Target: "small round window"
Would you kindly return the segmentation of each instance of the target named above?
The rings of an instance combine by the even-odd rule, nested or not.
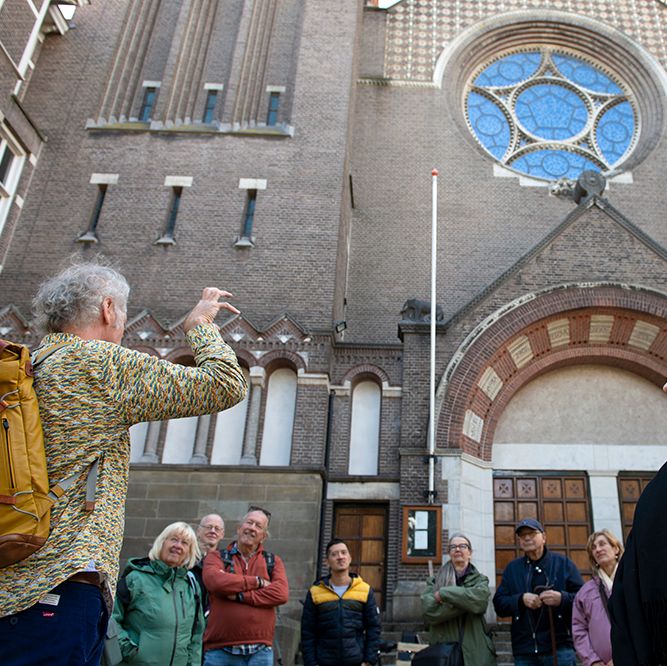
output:
[[[542,47],[509,54],[485,66],[474,75],[466,96],[466,118],[472,133],[486,151],[505,166],[533,178],[548,180],[563,178],[577,178],[583,170],[610,171],[616,169],[630,153],[637,139],[638,117],[629,90],[611,74],[571,53]]]

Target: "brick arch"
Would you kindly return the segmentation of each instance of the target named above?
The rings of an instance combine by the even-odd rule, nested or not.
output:
[[[303,358],[298,354],[294,352],[286,350],[274,350],[262,356],[257,364],[269,372],[281,366],[288,366],[297,372],[300,370],[306,371],[307,369]]]
[[[564,285],[526,296],[505,306],[489,317],[471,333],[455,354],[441,381],[438,392],[436,441],[440,447],[461,449],[479,458],[490,460],[495,428],[502,413],[518,390],[540,375],[563,366],[597,363],[624,368],[660,386],[667,376],[667,295],[648,289],[603,283],[586,285]]]
[[[240,365],[246,367],[247,369],[259,365],[258,361],[251,353],[244,349],[238,349],[234,350]]]
[[[135,351],[145,353],[151,356],[156,356],[157,358],[161,358],[159,352],[153,347],[145,345],[134,345],[127,347]]]
[[[353,385],[364,379],[372,379],[378,382],[380,386],[389,384],[389,377],[385,371],[376,365],[366,363],[354,367],[347,371],[341,383]]]
[[[184,365],[193,366],[195,365],[194,356],[192,350],[189,346],[180,346],[170,351],[165,357],[168,361]]]

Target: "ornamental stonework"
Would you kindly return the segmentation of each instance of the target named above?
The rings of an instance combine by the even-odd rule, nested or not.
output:
[[[399,81],[432,82],[435,64],[443,49],[462,32],[478,22],[503,13],[524,10],[552,9],[588,17],[620,31],[642,46],[660,62],[663,67],[667,67],[667,17],[664,3],[650,0],[554,0],[547,2],[536,0],[457,0],[445,2],[441,0],[404,0],[388,10],[385,58],[385,77]]]

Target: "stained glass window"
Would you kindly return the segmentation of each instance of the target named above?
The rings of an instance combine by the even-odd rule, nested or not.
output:
[[[475,74],[466,96],[466,115],[470,129],[483,148],[501,163],[514,170],[537,179],[552,180],[565,177],[576,179],[585,168],[605,172],[618,167],[631,151],[637,138],[638,121],[636,108],[631,101],[631,93],[623,84],[601,68],[574,55],[545,48],[538,48],[507,55],[490,63]]]

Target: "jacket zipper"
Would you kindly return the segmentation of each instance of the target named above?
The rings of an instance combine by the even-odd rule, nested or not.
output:
[[[169,664],[171,666],[173,666],[177,646],[178,636],[179,623],[177,606],[175,590],[173,596],[173,601],[175,620],[175,624],[174,637],[171,656]]]
[[[7,418],[3,418],[2,423],[5,435],[5,442],[6,450],[7,464],[9,479],[9,485],[12,489],[16,487],[11,451],[10,428],[9,423]]]

